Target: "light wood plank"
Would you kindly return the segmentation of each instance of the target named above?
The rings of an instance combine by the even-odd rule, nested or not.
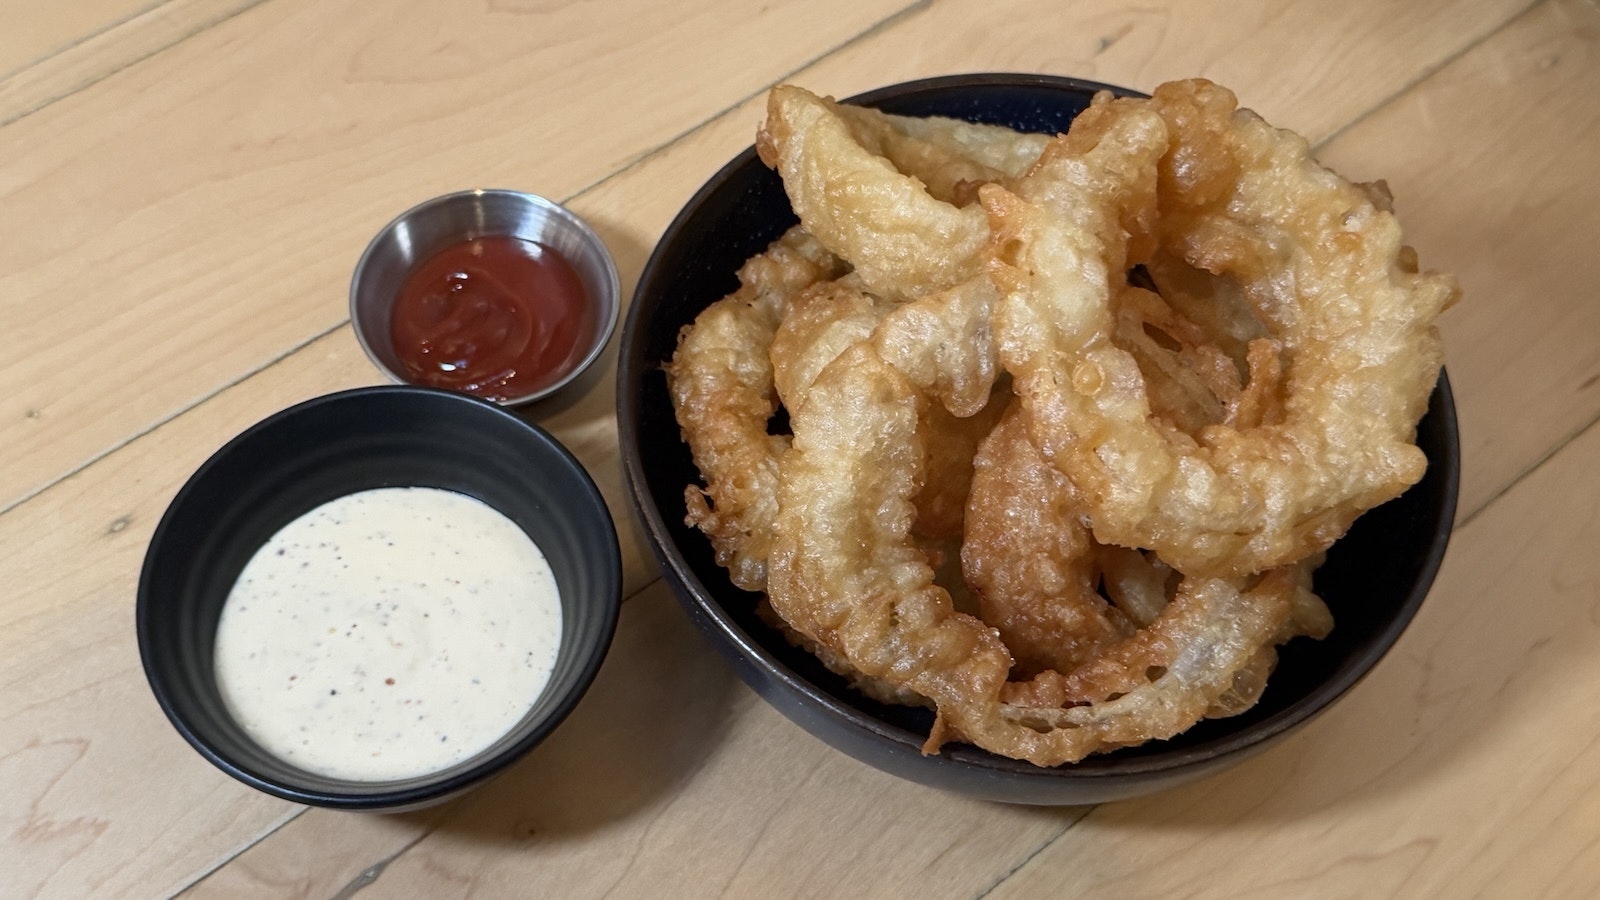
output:
[[[218,445],[213,436],[246,428],[263,408],[277,408],[295,400],[263,379],[235,388],[229,402],[210,407],[210,418],[193,416],[169,424],[178,443],[137,443],[0,518],[0,567],[14,591],[0,610],[0,765],[6,790],[0,793],[0,868],[10,895],[78,896],[147,893],[180,886],[275,828],[295,809],[230,781],[195,754],[166,722],[144,683],[134,639],[134,593],[144,550],[162,511],[184,476]],[[355,349],[330,340],[309,349],[303,360],[326,367]]]
[[[1056,73],[1147,90],[1166,80],[1205,76],[1238,91],[1242,102],[1278,125],[1297,130],[1316,144],[1502,26],[1537,0],[1432,0],[1403,4],[1366,0],[1335,5],[1305,0],[1121,3],[1021,0],[992,3],[938,2],[797,74],[794,79],[820,93],[842,96],[908,79],[969,71],[1011,71]]]
[[[19,353],[0,354],[0,440],[10,451],[0,478],[0,510],[342,321],[350,270],[366,241],[393,215],[430,195],[466,187],[503,185],[565,198],[893,14],[910,0],[749,3],[678,0],[663,3],[505,4],[475,7],[429,2],[342,5],[283,0],[264,4],[0,130],[0,315],[0,331]]]
[[[0,78],[8,77],[94,35],[104,32],[161,4],[159,0],[87,0],[66,4],[44,0],[6,0],[0,7],[0,20],[6,23],[6,37],[0,44]]]
[[[233,16],[263,0],[173,0],[147,5],[147,0],[96,3],[26,3],[22,6],[49,7],[0,13],[0,20],[21,26],[25,40],[0,47],[0,126],[32,113]],[[5,58],[26,50],[25,42],[39,43],[52,38],[65,42],[13,69],[7,69]]]
[[[1460,404],[1464,459],[1463,513],[1477,509],[1600,412],[1600,304],[1586,301],[1600,282],[1600,258],[1592,249],[1600,227],[1600,180],[1590,173],[1600,155],[1600,9],[1582,0],[1551,0],[1428,81],[1340,135],[1319,151],[1324,161],[1358,179],[1387,178],[1395,192],[1398,212],[1425,265],[1457,273],[1466,292],[1462,304],[1442,317],[1447,356]]]
[[[416,812],[366,817],[359,828],[348,830],[343,840],[329,843],[319,830],[306,828],[278,832],[283,853],[268,857],[244,854],[180,892],[182,898],[218,897],[231,900],[341,897],[379,881],[392,859],[441,827],[459,808],[460,801]],[[391,878],[366,896],[404,893],[392,890],[397,881]],[[315,810],[300,810],[293,815],[339,815]],[[483,789],[499,791],[501,781]]]

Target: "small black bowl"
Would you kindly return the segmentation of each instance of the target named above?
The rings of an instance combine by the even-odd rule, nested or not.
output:
[[[1419,608],[1442,561],[1454,518],[1459,476],[1458,428],[1448,381],[1442,374],[1417,439],[1431,463],[1425,478],[1401,497],[1364,515],[1330,553],[1315,582],[1338,622],[1332,635],[1320,642],[1299,639],[1286,646],[1265,694],[1254,708],[1238,717],[1204,721],[1176,738],[1091,757],[1077,764],[1045,769],[963,745],[950,745],[932,757],[919,752],[933,719],[927,710],[881,705],[856,693],[808,654],[793,647],[755,616],[756,596],[733,587],[714,560],[705,537],[684,524],[683,488],[699,477],[674,417],[661,366],[674,352],[678,331],[709,304],[737,287],[736,268],[797,221],[776,175],[759,162],[751,148],[732,160],[697,193],[668,228],[642,273],[625,326],[618,374],[618,415],[626,479],[631,501],[676,593],[691,617],[752,688],[793,721],[840,750],[899,777],[985,799],[1027,804],[1080,804],[1117,800],[1182,784],[1231,766],[1301,727],[1350,689],[1392,646]],[[1132,91],[1074,79],[1035,75],[980,74],[936,78],[890,86],[850,100],[900,114],[950,116],[1038,132],[1062,132],[1098,89],[1131,96]]]
[[[319,397],[275,414],[237,436],[202,465],[178,493],[152,536],[139,583],[136,622],[143,667],[155,697],[179,733],[212,764],[255,789],[295,802],[348,810],[395,811],[438,803],[477,785],[524,755],[561,722],[588,688],[612,640],[621,600],[620,553],[614,526],[599,492],[579,462],[547,432],[486,401],[446,391],[404,385],[358,389]],[[511,731],[477,756],[442,771],[402,781],[361,782],[316,775],[287,764],[258,747],[230,717],[218,692],[213,667],[213,644],[221,609],[234,582],[255,551],[285,524],[331,499],[361,490],[394,486],[423,486],[452,490],[481,500],[518,524],[541,549],[553,570],[562,602],[562,631],[554,672],[539,699]]]

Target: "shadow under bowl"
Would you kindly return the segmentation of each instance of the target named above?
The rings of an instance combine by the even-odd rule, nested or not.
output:
[[[329,394],[281,411],[240,434],[209,458],[179,491],[153,534],[139,583],[135,624],[142,661],[153,694],[176,729],[205,759],[249,786],[293,802],[347,810],[395,811],[440,803],[497,774],[535,746],[564,719],[588,688],[610,645],[621,601],[621,563],[616,533],[607,508],[588,474],[573,456],[548,433],[485,401],[428,387],[382,386]],[[358,491],[398,485],[441,488],[479,499],[513,521],[535,542],[550,564],[561,597],[562,627],[554,670],[540,697],[510,731],[478,755],[438,772],[401,780],[368,782],[322,776],[289,765],[258,746],[228,714],[214,672],[214,641],[220,614],[232,586],[257,549],[286,524],[327,501]]]
[[[754,690],[790,719],[834,747],[889,773],[930,786],[1000,802],[1056,805],[1107,802],[1177,786],[1233,766],[1303,726],[1353,687],[1394,644],[1421,605],[1441,564],[1454,520],[1459,479],[1458,425],[1448,380],[1442,372],[1417,436],[1430,464],[1424,479],[1399,498],[1369,512],[1331,549],[1314,585],[1334,613],[1336,628],[1324,641],[1298,639],[1285,646],[1264,695],[1252,709],[1236,717],[1203,721],[1175,738],[1089,757],[1080,763],[1043,769],[962,744],[925,757],[920,749],[932,723],[931,711],[874,703],[760,621],[755,612],[758,596],[735,588],[714,560],[706,537],[685,524],[684,487],[701,481],[675,419],[662,368],[674,353],[678,331],[705,307],[737,288],[736,269],[797,221],[777,176],[757,159],[751,147],[711,178],[671,223],[642,273],[624,329],[619,362],[617,409],[629,498],[676,595],[702,632]],[[1125,89],[1067,78],[1036,75],[982,74],[942,77],[890,86],[850,100],[898,114],[948,116],[1045,133],[1062,132],[1098,89],[1136,96]]]

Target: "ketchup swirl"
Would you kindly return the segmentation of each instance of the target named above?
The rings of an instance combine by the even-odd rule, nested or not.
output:
[[[468,392],[489,399],[511,399],[552,383],[569,372],[584,349],[580,338],[592,328],[592,310],[580,278],[568,261],[544,245],[508,236],[486,236],[449,246],[423,261],[408,275],[392,313],[391,334],[397,358],[412,382]]]

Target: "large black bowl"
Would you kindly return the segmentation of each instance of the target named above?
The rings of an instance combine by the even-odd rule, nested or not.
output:
[[[1442,375],[1417,439],[1431,462],[1425,478],[1400,498],[1366,514],[1332,550],[1315,583],[1336,615],[1337,627],[1324,641],[1296,640],[1287,646],[1265,694],[1252,710],[1234,718],[1204,721],[1177,738],[1092,757],[1075,765],[1043,769],[964,745],[948,746],[935,757],[919,752],[933,717],[925,710],[880,705],[854,692],[807,653],[795,649],[755,616],[756,597],[732,586],[701,535],[684,524],[683,489],[699,477],[674,418],[661,367],[675,349],[677,332],[705,306],[736,288],[735,269],[796,221],[777,178],[751,150],[736,157],[699,191],[670,225],[642,274],[623,333],[618,384],[618,414],[629,495],[669,580],[694,621],[756,691],[788,717],[835,747],[871,765],[913,781],[997,801],[1037,804],[1095,803],[1129,797],[1184,783],[1233,765],[1307,723],[1352,687],[1392,646],[1420,606],[1442,561],[1454,517],[1459,475],[1457,425],[1448,381]],[[953,116],[1038,132],[1061,132],[1097,90],[1129,91],[1072,79],[1032,75],[985,74],[937,78],[886,87],[852,99],[899,114]]]
[[[179,733],[212,764],[252,787],[291,801],[340,809],[394,811],[442,802],[498,773],[537,744],[564,719],[587,689],[610,645],[621,605],[621,563],[616,533],[603,499],[580,463],[551,435],[494,405],[465,395],[427,388],[392,386],[352,390],[317,398],[275,414],[236,437],[202,465],[174,498],[151,539],[138,588],[136,626],[143,666],[155,697]],[[451,490],[480,499],[518,524],[537,544],[551,566],[562,601],[562,632],[553,673],[542,694],[511,731],[477,756],[433,774],[388,782],[359,782],[313,774],[279,760],[253,742],[227,713],[213,674],[213,648],[220,611],[236,578],[257,549],[287,523],[325,502],[356,491],[388,486],[424,486]]]

